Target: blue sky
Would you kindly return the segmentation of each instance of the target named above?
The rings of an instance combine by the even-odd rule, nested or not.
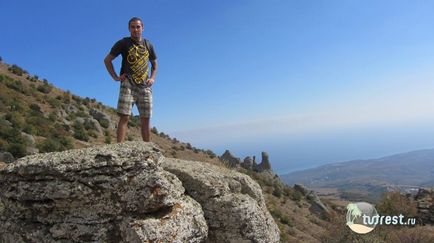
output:
[[[144,36],[154,44],[159,62],[159,71],[154,88],[154,114],[152,125],[169,134],[199,147],[214,149],[219,154],[228,148],[239,156],[259,155],[262,150],[268,151],[275,170],[280,172],[309,167],[328,162],[380,156],[417,149],[434,147],[434,108],[433,104],[434,82],[434,56],[433,1],[313,0],[272,0],[268,1],[250,0],[215,1],[199,0],[174,1],[166,0],[143,1],[0,1],[0,20],[2,24],[0,43],[0,55],[6,63],[19,65],[59,87],[84,97],[93,97],[105,104],[116,107],[119,83],[112,81],[103,64],[103,59],[117,39],[128,36],[127,22],[133,16],[140,16],[145,24]],[[115,64],[119,71],[120,57]]]

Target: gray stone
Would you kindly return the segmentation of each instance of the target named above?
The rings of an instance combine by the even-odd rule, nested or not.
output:
[[[38,149],[34,147],[26,147],[26,153],[29,155],[31,155],[39,153],[39,149]]]
[[[15,161],[15,159],[13,155],[11,153],[7,152],[0,152],[0,160],[1,162],[10,163],[14,161]]]
[[[251,170],[253,166],[253,159],[249,156],[248,156],[243,160],[243,164],[242,162],[241,165],[243,168]]]
[[[431,189],[420,188],[414,198],[416,200],[417,206],[418,215],[423,224],[434,224],[434,191]]]
[[[261,162],[258,166],[258,170],[262,172],[262,171],[271,170],[271,165],[269,161],[269,156],[267,152],[262,152],[261,154],[262,160],[261,158]]]
[[[294,187],[295,190],[300,192],[309,202],[311,205],[309,209],[310,209],[310,211],[318,215],[324,216],[330,213],[330,209],[323,203],[315,192],[300,184],[295,184]]]
[[[109,124],[109,126],[112,124],[110,116],[103,112],[95,109],[91,109],[89,112],[90,115],[100,123],[105,122]]]
[[[160,165],[162,157],[157,147],[151,143],[135,142],[124,143],[53,153],[39,154],[21,158],[0,171],[0,200],[4,207],[0,213],[0,242],[149,242],[201,242],[207,238],[207,227],[202,209],[199,204],[184,194],[184,188],[176,176],[162,169]]]
[[[65,111],[66,110],[64,110],[60,108],[61,109],[56,109],[55,113],[57,116],[57,117],[65,119],[68,115]]]
[[[103,134],[103,130],[99,122],[95,119],[91,117],[87,119],[90,121],[88,122],[91,122],[95,128],[96,130],[99,134]]]
[[[67,104],[65,108],[67,113],[74,113],[78,112],[79,109],[74,105],[70,104]]]
[[[22,137],[26,140],[27,144],[27,145],[32,146],[36,145],[35,144],[35,140],[33,136],[29,134],[22,132],[21,133]]]
[[[226,150],[220,157],[219,156],[220,160],[227,162],[229,166],[234,167],[235,167],[241,164],[241,160],[233,155],[232,154],[229,150]]]
[[[197,201],[202,205],[209,228],[208,242],[279,242],[279,229],[271,216],[267,210],[260,186],[256,182],[246,175],[227,169],[204,163],[174,159],[164,158],[162,165],[165,169],[177,175],[186,189],[187,194]]]
[[[75,120],[76,121],[81,124],[84,124],[86,119],[82,117],[76,117]]]

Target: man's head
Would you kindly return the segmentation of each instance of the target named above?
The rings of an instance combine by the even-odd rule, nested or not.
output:
[[[132,38],[138,40],[140,40],[144,29],[143,23],[141,19],[137,17],[132,17],[134,18],[131,18],[128,25],[129,25],[129,30]]]

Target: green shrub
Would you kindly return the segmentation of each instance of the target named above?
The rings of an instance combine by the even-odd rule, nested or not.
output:
[[[16,98],[12,98],[14,99],[8,104],[10,106],[10,110],[13,111],[20,111],[18,112],[24,111],[24,106],[25,106],[23,102],[19,100],[16,99]]]
[[[60,100],[56,98],[50,98],[48,99],[48,103],[50,104],[52,108],[57,108],[61,107],[61,103],[62,104]]]
[[[12,123],[12,126],[21,129],[19,128],[23,128],[25,124],[25,120],[21,113],[17,112],[10,112],[5,115],[5,119]]]
[[[128,123],[128,127],[137,127],[138,125],[139,123],[140,125],[140,121],[139,117],[135,116],[133,116],[129,119]]]
[[[84,123],[83,125],[85,129],[89,131],[90,130],[96,130],[95,124],[89,119],[85,119]]]
[[[39,85],[37,88],[37,90],[41,92],[42,93],[47,94],[51,92],[52,88],[51,86],[47,85],[43,84],[45,85]]]
[[[29,108],[33,111],[34,111],[38,113],[42,113],[40,106],[37,104],[33,103],[31,104],[30,104]]]
[[[7,146],[7,151],[11,153],[15,158],[19,158],[25,156],[26,154],[26,146],[22,143],[9,143],[8,148]]]
[[[274,186],[272,194],[273,195],[279,198],[282,196],[282,192],[283,192],[281,187],[279,186]]]
[[[55,122],[56,121],[58,117],[56,113],[55,112],[51,112],[48,117],[49,120],[53,122]]]
[[[63,103],[68,104],[70,104],[71,100],[71,95],[69,91],[68,91],[64,93],[62,97]]]
[[[75,138],[82,141],[89,141],[89,137],[84,128],[83,124],[82,124],[77,121],[76,121],[73,126],[74,130],[74,135],[73,133],[74,138]]]
[[[82,117],[85,118],[89,117],[89,115],[83,111],[81,110],[80,110],[74,114],[78,117]]]
[[[85,142],[89,141],[89,137],[84,129],[75,129],[74,132],[73,137],[77,139],[83,141],[87,141]]]
[[[381,215],[397,215],[401,214],[407,217],[415,217],[417,214],[417,203],[410,197],[403,195],[398,191],[394,192],[388,192],[382,195],[382,197],[379,202],[376,206],[376,208]]]
[[[72,95],[72,99],[78,104],[81,104],[82,100],[79,96],[75,95]]]
[[[33,125],[29,124],[25,124],[23,128],[23,132],[24,132],[31,135],[36,135],[36,129]]]
[[[111,144],[112,140],[111,136],[105,136],[105,143],[107,144]]]
[[[37,143],[37,148],[38,148],[40,152],[50,152],[59,151],[61,146],[61,144],[57,141],[52,138],[47,138],[42,142],[38,144]]]
[[[102,127],[107,129],[109,126],[109,121],[105,119],[102,119],[98,120],[98,121]]]
[[[98,136],[96,132],[94,131],[89,131],[87,132],[89,136],[94,138],[98,138]]]
[[[27,74],[28,72],[20,67],[14,64],[12,66],[8,68],[9,71],[19,76],[22,76],[23,74]]]
[[[286,215],[282,215],[280,218],[280,222],[283,224],[285,224],[291,227],[293,226],[293,224],[289,217]]]
[[[302,197],[303,199],[303,194],[302,196],[301,192],[294,190],[290,196],[292,200],[297,202],[301,201]]]
[[[216,156],[216,154],[212,151],[208,149],[207,151],[206,149],[206,154],[208,154],[211,158],[215,158]]]
[[[7,82],[6,81],[6,86],[12,89],[21,93],[24,93],[24,88],[21,81],[17,80],[11,80]]]

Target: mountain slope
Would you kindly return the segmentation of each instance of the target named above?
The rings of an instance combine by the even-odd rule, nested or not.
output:
[[[288,184],[301,183],[312,188],[327,188],[350,189],[361,189],[379,192],[394,189],[408,190],[422,186],[434,186],[434,148],[427,150],[421,150],[398,154],[377,159],[365,160],[358,160],[329,164],[315,168],[291,173],[282,176],[282,179]]]

